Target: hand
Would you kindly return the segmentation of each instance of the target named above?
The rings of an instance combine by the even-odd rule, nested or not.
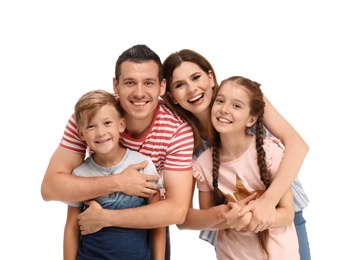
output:
[[[240,210],[239,215],[239,216],[243,216],[245,214],[249,212],[252,212],[253,216],[251,221],[248,227],[248,229],[256,233],[264,230],[270,228],[270,226],[274,223],[275,219],[276,210],[274,206],[272,207],[267,203],[261,197],[251,202]]]
[[[139,171],[147,166],[148,160],[140,163],[131,165],[129,166],[119,174],[116,175],[116,184],[118,187],[117,191],[119,191],[132,196],[137,196],[146,198],[150,198],[158,192],[159,188],[157,184],[154,184],[160,179],[156,176],[151,174],[144,174]]]
[[[100,230],[104,227],[104,222],[103,213],[104,209],[94,200],[84,202],[88,207],[86,210],[81,213],[77,217],[81,232],[82,235],[86,235],[89,234],[94,233]]]
[[[229,212],[222,214],[222,216],[226,221],[226,223],[229,227],[234,229],[238,231],[244,228],[245,227],[247,227],[251,220],[252,216],[253,215],[249,212],[240,216],[239,215],[240,210],[245,206],[251,201],[256,199],[257,194],[255,193],[238,202],[227,202],[229,203],[227,205],[231,208]]]

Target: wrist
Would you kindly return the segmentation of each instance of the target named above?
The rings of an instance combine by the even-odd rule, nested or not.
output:
[[[118,210],[113,210],[103,209],[101,213],[102,213],[101,216],[103,227],[109,227],[116,226],[116,223],[113,222],[114,218],[112,216],[113,211],[117,211]]]
[[[259,199],[264,203],[270,205],[274,206],[275,207],[278,203],[280,199],[280,197],[278,198],[274,193],[269,190],[271,189],[266,190],[264,193],[263,193]]]

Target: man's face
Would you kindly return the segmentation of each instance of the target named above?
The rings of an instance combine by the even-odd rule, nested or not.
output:
[[[137,63],[129,61],[126,61],[121,64],[121,72],[119,82],[114,79],[114,91],[120,96],[120,103],[124,111],[124,116],[127,120],[127,124],[133,120],[144,120],[143,124],[150,123],[152,122],[159,100],[159,96],[164,95],[165,91],[165,79],[160,84],[158,76],[158,65],[153,61],[148,61],[141,63]]]

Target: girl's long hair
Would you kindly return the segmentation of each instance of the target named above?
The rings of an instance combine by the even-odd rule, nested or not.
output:
[[[259,117],[253,127],[254,127],[256,135],[257,165],[258,164],[261,181],[264,183],[266,189],[268,189],[270,185],[270,179],[267,168],[266,161],[266,154],[263,146],[265,134],[265,131],[263,123],[263,118],[265,103],[263,98],[263,94],[260,88],[260,84],[244,77],[238,76],[234,76],[222,81],[219,88],[219,90],[224,83],[232,82],[231,83],[245,87],[247,89],[250,99],[250,115]],[[214,128],[212,130],[213,134],[213,138],[211,142],[212,148],[213,172],[213,176],[214,198],[216,205],[224,204],[226,201],[225,197],[218,187],[218,183],[220,160],[219,151],[221,146],[220,135]],[[258,233],[258,239],[267,260],[269,257],[269,253],[267,247],[267,243],[269,234],[269,230],[265,230]],[[214,102],[214,98],[211,105],[212,108]],[[218,91],[217,89],[215,96],[216,96]]]

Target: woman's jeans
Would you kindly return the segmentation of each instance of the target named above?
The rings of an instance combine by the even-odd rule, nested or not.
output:
[[[295,213],[294,222],[299,243],[299,247],[300,259],[303,260],[310,260],[311,258],[310,254],[310,250],[308,238],[306,230],[306,222],[303,216],[303,210],[302,210]]]

